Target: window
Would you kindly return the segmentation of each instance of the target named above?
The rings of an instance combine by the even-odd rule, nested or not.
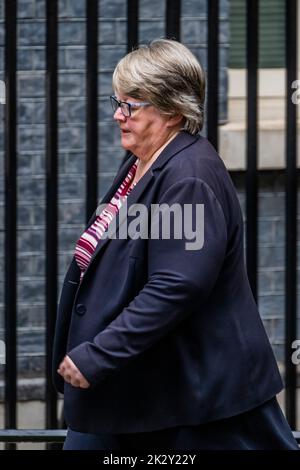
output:
[[[285,57],[285,0],[259,0],[259,68],[280,68],[284,67]],[[229,61],[229,68],[246,68],[246,0],[231,0],[230,5],[230,27],[231,31]]]

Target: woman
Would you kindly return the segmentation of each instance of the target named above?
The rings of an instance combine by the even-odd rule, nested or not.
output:
[[[133,154],[121,168],[115,180],[76,246],[74,258],[66,275],[60,301],[54,348],[54,379],[57,389],[64,394],[65,418],[69,428],[64,449],[162,449],[296,449],[297,445],[276,401],[276,395],[282,388],[281,378],[248,283],[243,260],[243,220],[236,194],[224,165],[208,141],[199,135],[203,122],[205,79],[200,65],[188,49],[177,41],[157,40],[130,53],[119,62],[113,76],[114,95],[111,99],[115,120],[120,128],[122,146]],[[137,208],[144,216],[139,218]],[[128,229],[124,237],[124,226]]]

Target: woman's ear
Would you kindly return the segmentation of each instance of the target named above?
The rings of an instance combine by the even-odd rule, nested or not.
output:
[[[174,114],[174,115],[169,116],[168,123],[168,127],[173,127],[182,126],[184,122],[184,117],[182,115],[178,114]]]

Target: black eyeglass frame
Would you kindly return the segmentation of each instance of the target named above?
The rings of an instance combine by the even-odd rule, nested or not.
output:
[[[122,101],[118,100],[116,96],[111,94],[110,99],[111,105],[114,113],[116,112],[119,106],[124,117],[131,117],[131,110],[132,108],[136,108],[145,107],[151,105],[151,103],[147,102],[132,102]],[[123,111],[126,110],[128,111]],[[128,114],[125,113],[127,112]]]

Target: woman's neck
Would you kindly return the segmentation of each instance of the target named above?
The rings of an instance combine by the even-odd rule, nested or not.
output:
[[[132,184],[136,184],[144,175],[152,165],[161,153],[166,146],[174,139],[179,132],[180,131],[176,131],[171,137],[158,149],[146,160],[142,158],[139,158],[136,173]]]

